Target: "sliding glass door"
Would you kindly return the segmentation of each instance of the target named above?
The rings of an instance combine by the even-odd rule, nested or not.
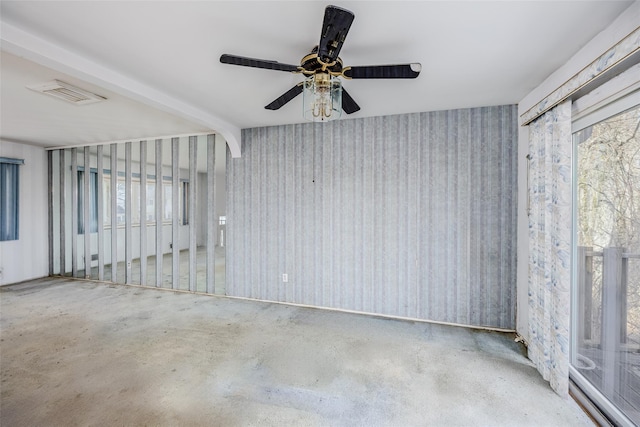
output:
[[[582,126],[574,126],[575,180],[575,221],[573,315],[571,365],[572,378],[606,415],[620,424],[640,423],[640,107],[637,103],[639,93],[635,92],[624,99],[582,122]]]

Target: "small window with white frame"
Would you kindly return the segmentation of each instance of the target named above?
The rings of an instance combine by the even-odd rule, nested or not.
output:
[[[0,241],[10,241],[19,239],[19,181],[20,173],[19,166],[24,164],[24,160],[0,157]]]

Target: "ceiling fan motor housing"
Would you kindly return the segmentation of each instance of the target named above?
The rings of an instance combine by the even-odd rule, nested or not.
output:
[[[305,70],[304,74],[310,75],[319,72],[324,72],[328,71],[332,73],[338,74],[342,73],[343,65],[342,59],[338,58],[331,64],[326,64],[322,62],[319,58],[317,54],[317,45],[310,53],[302,58],[301,63],[301,67]]]

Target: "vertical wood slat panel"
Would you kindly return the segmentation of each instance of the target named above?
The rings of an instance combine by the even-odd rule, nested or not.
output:
[[[97,230],[98,276],[98,280],[103,281],[104,279],[104,230],[104,194],[103,190],[104,170],[103,159],[104,149],[103,145],[98,145],[97,148],[97,188]]]
[[[111,281],[118,283],[118,267],[118,249],[117,251],[118,243],[118,227],[117,218],[118,212],[117,208],[118,198],[118,188],[118,147],[114,142],[110,147],[111,194],[111,274]]]
[[[180,183],[179,154],[179,138],[171,138],[172,162],[172,289],[179,289],[180,269],[180,255],[179,248],[180,244],[179,237],[179,187]]]
[[[140,214],[140,285],[147,285],[147,141],[140,141],[140,163],[139,167],[140,177],[140,202],[139,204]]]
[[[517,132],[514,105],[312,124],[293,125],[243,130],[243,158],[229,160],[229,246],[237,250],[227,257],[229,295],[295,302],[465,324],[506,328],[515,328],[514,295],[515,222],[513,218],[517,173],[514,168]],[[294,270],[287,285],[278,274]],[[310,186],[309,170],[318,179]]]
[[[517,181],[518,171],[518,162],[512,160],[517,158],[517,143],[513,145],[504,144],[504,163],[510,165],[511,170],[505,170],[504,182],[507,183],[510,177],[515,177],[516,182]],[[508,241],[512,246],[508,247],[508,252],[506,258],[508,273],[503,279],[504,282],[517,276],[517,249],[516,247],[517,243],[515,239],[511,239]],[[517,191],[513,191],[508,187],[506,188],[510,198],[506,208],[510,206],[509,225],[508,230],[516,230],[518,221],[517,215],[518,197]],[[515,286],[507,288],[509,292],[505,299],[512,302],[509,315],[502,323],[506,325],[516,318],[517,303],[517,290]],[[512,130],[510,124],[518,119],[516,110],[509,110],[505,112],[503,136],[506,140]],[[506,227],[503,231],[503,236],[508,236]],[[517,126],[515,131],[517,133]],[[517,186],[517,183],[513,184]]]
[[[65,181],[66,171],[65,159],[66,155],[66,150],[59,150],[59,188],[60,206],[59,219],[60,225],[60,275],[66,275],[66,185]]]
[[[232,167],[234,160],[230,155],[228,149],[225,160],[226,164],[226,178],[227,182],[226,201],[226,229],[229,230],[230,224],[236,220],[243,221],[239,216],[239,212],[244,212],[241,206],[241,202],[236,199],[237,195],[237,191],[230,191],[230,187],[229,183],[238,181],[238,175],[242,172],[240,168],[236,168]],[[243,252],[243,244],[244,238],[248,233],[238,236],[230,241],[225,237],[225,252],[226,258],[230,259]],[[233,294],[229,292],[230,285],[239,291],[239,284],[243,282],[242,277],[244,269],[234,269],[232,270],[226,269],[225,286],[225,290],[226,294]],[[247,130],[241,130],[241,139],[244,140]]]
[[[77,251],[78,229],[78,196],[77,167],[77,148],[72,148],[71,151],[71,215],[71,253],[72,276],[77,278]]]
[[[53,151],[47,151],[47,168],[48,204],[49,208],[48,215],[48,257],[49,261],[48,266],[49,275],[52,276],[54,273],[54,233],[53,214],[54,198],[53,163]]]
[[[215,293],[215,244],[217,225],[216,217],[215,194],[215,142],[216,136],[212,134],[207,136],[207,187],[206,191],[207,197],[207,209],[206,228],[207,232],[206,249],[206,293]]]
[[[125,223],[125,284],[132,284],[132,264],[133,260],[132,247],[133,243],[132,222],[132,142],[126,142],[125,145]]]
[[[91,232],[91,216],[90,211],[91,207],[90,192],[91,182],[90,151],[90,147],[87,146],[83,148],[84,160],[83,201],[84,249],[84,264],[85,278],[91,278],[91,238],[90,240]]]
[[[156,239],[156,246],[155,250],[156,262],[155,268],[156,272],[155,276],[156,278],[155,287],[161,287],[163,282],[163,196],[163,166],[162,153],[163,139],[156,139],[155,144],[155,174],[156,178],[155,185],[155,207]]]
[[[197,230],[196,223],[197,203],[196,199],[197,189],[197,136],[189,136],[189,168],[188,199],[188,215],[189,237],[189,290],[193,292],[197,290]]]
[[[232,223],[236,221],[244,221],[246,211],[243,205],[244,200],[238,199],[238,191],[231,191],[230,182],[238,182],[241,178],[246,168],[234,168],[235,159],[229,156],[229,152],[227,151],[226,161],[227,169],[227,189],[226,193],[227,205],[226,213],[227,217],[226,226],[228,238],[228,231],[233,228]],[[227,269],[226,272],[225,286],[227,294],[245,293],[245,289],[241,289],[241,285],[245,283],[244,276],[246,273],[246,269]],[[230,240],[226,237],[225,248],[225,252],[228,259],[234,258],[238,254],[244,253],[244,240],[248,237],[248,233],[243,233]],[[245,129],[241,131],[241,139],[244,141],[248,137],[248,130]],[[230,286],[235,289],[235,292],[230,291]],[[241,156],[244,158],[246,153]]]

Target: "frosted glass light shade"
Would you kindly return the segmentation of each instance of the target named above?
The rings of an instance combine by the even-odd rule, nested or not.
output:
[[[342,92],[341,81],[336,77],[323,73],[318,73],[309,77],[304,81],[303,92],[303,114],[305,119],[316,122],[320,122],[338,119],[341,115],[342,111]]]

